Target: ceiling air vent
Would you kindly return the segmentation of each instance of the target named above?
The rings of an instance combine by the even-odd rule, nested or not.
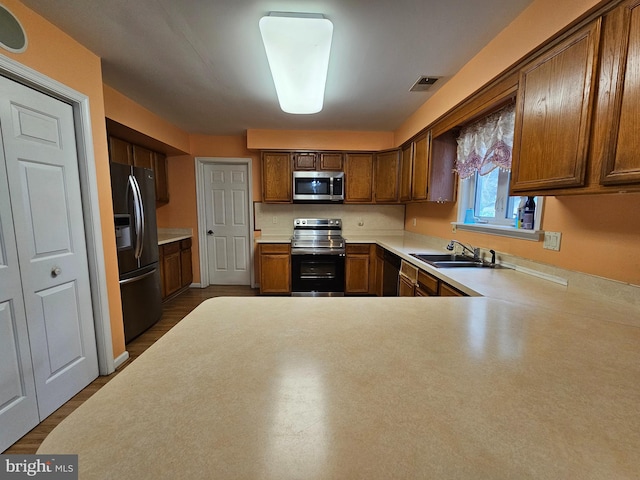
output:
[[[428,90],[440,77],[424,76],[420,76],[410,89],[410,91],[415,92],[419,92]]]

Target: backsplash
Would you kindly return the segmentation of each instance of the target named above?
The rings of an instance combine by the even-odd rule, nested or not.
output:
[[[292,235],[294,218],[339,218],[343,221],[343,236],[368,234],[377,235],[398,235],[403,233],[405,205],[349,205],[339,204],[335,205],[321,204],[275,204],[255,203],[255,230],[261,230],[263,235]]]

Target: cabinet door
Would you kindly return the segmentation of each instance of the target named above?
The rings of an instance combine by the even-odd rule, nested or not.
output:
[[[373,185],[373,154],[348,154],[346,158],[345,179],[345,202],[354,203],[371,203],[373,199],[372,189]]]
[[[294,170],[315,170],[316,166],[317,154],[315,153],[294,153],[293,156]]]
[[[430,143],[431,153],[429,156],[429,171],[428,200],[440,203],[453,202],[456,200],[456,192],[457,176],[454,171],[457,152],[457,131],[451,130],[440,135],[432,139]]]
[[[376,296],[383,297],[383,284],[384,276],[383,278],[384,268],[384,249],[381,247],[376,245],[375,250],[375,282],[371,293],[375,294]]]
[[[415,297],[415,287],[412,281],[403,275],[399,275],[399,285],[398,296],[405,297]]]
[[[260,244],[260,294],[287,294],[291,293],[291,274],[290,245],[286,244]]]
[[[262,175],[263,197],[263,202],[280,203],[290,203],[292,198],[292,186],[291,159],[289,153],[264,153],[262,159]]]
[[[181,286],[186,287],[190,285],[193,281],[192,264],[192,251],[191,249],[192,241],[190,238],[180,241],[180,257],[181,261],[180,265],[181,271]]]
[[[632,0],[621,5],[616,13],[622,17],[619,26],[613,34],[615,35],[614,69],[612,75],[613,105],[607,124],[610,137],[606,143],[608,149],[602,169],[601,184],[609,185],[640,183],[640,114],[640,1]]]
[[[347,254],[345,261],[345,293],[350,294],[365,294],[369,293],[370,259],[369,255],[359,254]]]
[[[182,287],[181,276],[181,259],[179,242],[173,242],[162,246],[163,253],[162,251],[163,264],[162,268],[163,274],[163,292],[165,297],[169,296],[177,291]]]
[[[376,154],[375,161],[374,184],[375,186],[374,191],[375,201],[378,203],[394,203],[398,201],[398,183],[400,168],[400,150],[390,151]]]
[[[520,72],[515,124],[511,189],[514,193],[565,187],[576,187],[584,184],[588,149],[588,142],[596,76],[598,47],[601,21],[597,20],[578,31],[522,68]]]
[[[320,159],[319,170],[328,171],[343,171],[343,155],[340,153],[320,153]]]
[[[153,169],[154,165],[154,152],[144,147],[137,145],[133,145],[133,165],[137,167],[142,167],[144,168]]]
[[[400,202],[406,202],[411,201],[412,197],[411,193],[412,181],[412,171],[413,149],[414,143],[410,143],[402,149],[400,174],[399,189],[399,198]]]
[[[168,168],[166,155],[154,151],[154,166],[156,194],[156,202],[165,204],[169,202],[168,175]]]
[[[414,146],[412,188],[412,200],[427,200],[428,178],[429,171],[428,166],[428,162],[430,134],[427,134],[414,142]]]
[[[124,164],[127,165],[133,165],[132,149],[132,145],[128,142],[112,136],[109,136],[109,158],[111,162]]]

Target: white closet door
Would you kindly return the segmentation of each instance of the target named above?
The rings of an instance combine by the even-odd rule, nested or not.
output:
[[[28,336],[17,251],[4,157],[4,149],[0,136],[0,453],[39,423],[39,419]]]
[[[93,318],[72,106],[7,79],[0,78],[0,119],[18,255],[40,419],[45,418],[99,375]]]

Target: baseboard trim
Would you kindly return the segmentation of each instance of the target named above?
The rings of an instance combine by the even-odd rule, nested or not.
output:
[[[114,365],[116,370],[122,365],[129,359],[129,355],[128,351],[125,350],[123,353],[114,359]]]

